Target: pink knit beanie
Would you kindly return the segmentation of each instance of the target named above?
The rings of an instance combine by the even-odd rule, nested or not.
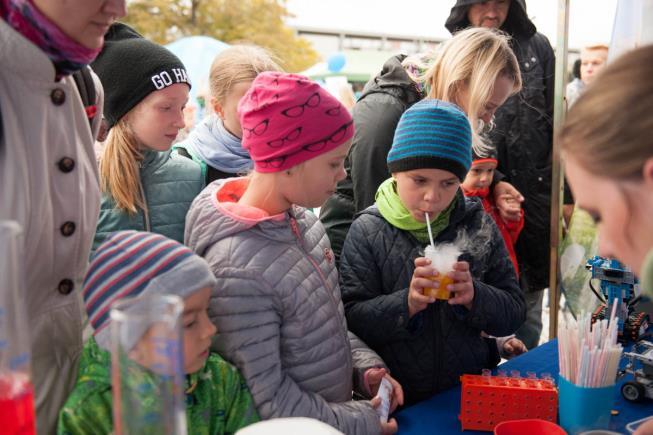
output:
[[[302,162],[312,159],[337,147],[353,137],[354,132],[353,121],[347,109],[330,93],[306,77],[299,75],[275,72],[265,72],[258,75],[250,88],[240,101],[238,108],[243,134],[242,144],[249,152],[257,172],[268,173],[286,170]]]

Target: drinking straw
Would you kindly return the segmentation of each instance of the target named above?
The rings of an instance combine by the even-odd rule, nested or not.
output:
[[[603,319],[592,324],[591,315],[584,313],[577,319],[571,319],[561,328],[558,346],[559,352],[560,374],[571,383],[585,387],[602,387],[614,384],[623,348],[617,341],[617,328],[616,309],[614,305],[609,319]]]
[[[434,243],[430,220],[428,213],[425,212],[425,217],[427,222],[428,236],[429,234],[430,243],[433,248],[435,248]]]

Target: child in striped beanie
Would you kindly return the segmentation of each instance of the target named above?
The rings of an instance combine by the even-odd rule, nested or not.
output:
[[[111,234],[95,251],[84,281],[83,296],[88,317],[94,332],[85,344],[80,363],[78,381],[59,416],[58,434],[109,434],[113,431],[112,410],[110,336],[110,308],[116,302],[128,297],[164,294],[180,296],[185,302],[182,318],[184,365],[186,377],[187,418],[189,433],[215,434],[232,433],[258,419],[249,391],[237,369],[217,355],[208,351],[216,330],[207,313],[210,296],[216,281],[206,262],[182,244],[158,234],[133,231],[122,231]],[[146,331],[133,331],[132,343],[135,347]]]
[[[479,373],[498,364],[499,358],[496,341],[480,335],[484,331],[495,336],[505,336],[514,332],[525,319],[525,303],[511,262],[499,231],[478,200],[464,197],[459,187],[472,163],[472,135],[466,115],[455,104],[426,98],[410,107],[399,120],[387,161],[391,177],[378,188],[375,204],[362,212],[352,224],[343,247],[340,270],[341,290],[349,328],[381,356],[404,389],[406,404],[415,403],[456,384],[463,373]],[[446,285],[452,296],[447,300],[435,300],[426,289],[438,288],[441,274],[424,255],[424,249],[429,243],[429,226],[436,244],[452,243],[464,232],[470,243],[459,247],[463,252],[448,275],[454,283]]]

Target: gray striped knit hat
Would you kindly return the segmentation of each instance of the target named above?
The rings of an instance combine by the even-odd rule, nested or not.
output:
[[[462,182],[469,170],[472,160],[472,138],[470,124],[465,114],[456,105],[438,100],[426,99],[415,104],[403,113],[395,131],[393,143],[387,158],[388,166],[390,173],[402,172],[417,169],[440,169],[448,171],[456,175]]]
[[[86,309],[97,343],[109,351],[110,335],[108,326],[110,322],[109,312],[112,304],[124,298],[157,294],[169,294],[185,298],[206,287],[214,288],[216,281],[206,261],[178,242],[154,233],[131,231],[120,231],[112,234],[100,245],[93,256],[85,278],[82,293]]]

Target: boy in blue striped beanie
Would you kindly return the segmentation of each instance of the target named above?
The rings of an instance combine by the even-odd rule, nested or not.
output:
[[[82,292],[89,321],[95,332],[85,344],[80,361],[78,382],[59,415],[58,434],[109,434],[113,431],[112,410],[110,335],[110,307],[124,298],[159,294],[179,295],[185,302],[182,318],[184,365],[186,376],[187,421],[189,433],[215,434],[230,433],[258,420],[251,396],[244,381],[236,368],[214,353],[210,353],[209,348],[216,330],[207,313],[210,296],[216,281],[206,261],[181,244],[158,234],[133,231],[120,231],[110,235],[95,251],[86,275]],[[136,346],[146,330],[132,331],[131,343]],[[155,401],[157,397],[143,397],[144,404]]]
[[[399,121],[387,162],[392,176],[379,187],[374,205],[360,213],[351,226],[342,251],[340,267],[341,290],[349,328],[381,356],[404,389],[406,403],[415,403],[456,384],[463,373],[480,373],[482,369],[494,367],[500,359],[495,340],[481,336],[483,331],[496,336],[506,336],[514,332],[525,319],[524,299],[500,233],[477,199],[464,197],[459,187],[472,163],[472,135],[466,115],[454,104],[432,99],[416,103],[404,113]],[[436,245],[453,243],[462,232],[469,241],[468,245],[459,247],[463,252],[446,275],[453,283],[445,285],[451,296],[448,300],[435,300],[427,289],[439,288],[444,270],[438,271],[424,255],[424,249],[429,243],[428,225],[430,225]]]

